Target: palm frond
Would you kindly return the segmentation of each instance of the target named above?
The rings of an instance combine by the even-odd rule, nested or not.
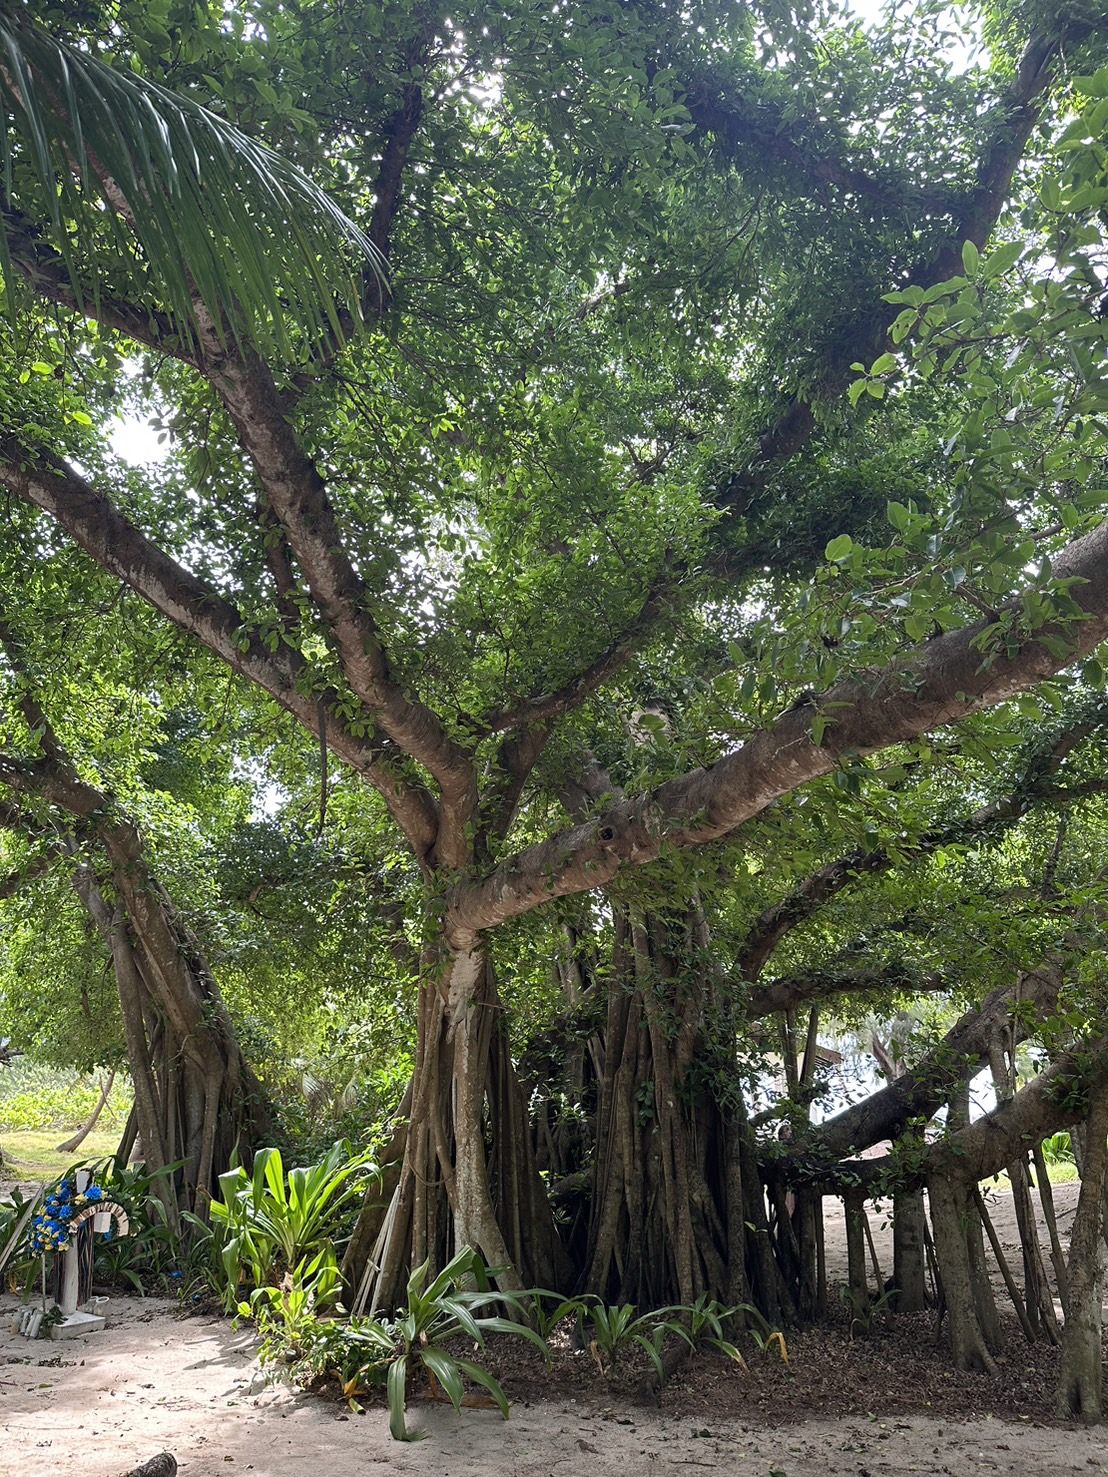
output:
[[[337,334],[361,301],[360,285],[367,271],[383,283],[383,262],[373,245],[330,197],[295,166],[196,102],[55,40],[24,16],[0,15],[0,105],[6,117],[1,155],[4,220],[34,221],[59,257],[78,305],[94,308],[105,275],[151,294],[190,343],[195,335],[198,302],[216,324],[288,353],[292,323],[310,338]],[[7,226],[0,233],[0,274],[10,298],[18,291]]]

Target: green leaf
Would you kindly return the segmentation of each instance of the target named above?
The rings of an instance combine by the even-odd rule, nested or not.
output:
[[[710,1345],[744,1370],[748,1368],[746,1360],[736,1345],[722,1338],[714,1338],[707,1341]]]
[[[483,1335],[481,1326],[461,1299],[442,1297],[437,1304],[443,1313],[454,1319],[461,1331],[478,1344],[483,1344]],[[446,1334],[438,1333],[439,1337],[447,1337]]]
[[[911,640],[916,641],[924,639],[932,630],[933,622],[930,616],[918,611],[909,611],[904,618],[904,625],[906,633]]]
[[[1009,270],[1022,256],[1024,249],[1024,242],[1019,241],[1005,243],[994,250],[987,258],[980,274],[982,280],[991,280]]]
[[[430,1257],[411,1271],[407,1286],[407,1296],[410,1303],[421,1294],[430,1268]]]
[[[829,541],[825,549],[825,558],[829,561],[838,563],[842,562],[850,557],[855,547],[852,537],[844,533]]]
[[[311,338],[343,335],[340,305],[356,318],[360,314],[362,269],[377,277],[377,294],[384,295],[384,264],[371,242],[323,190],[285,159],[186,95],[175,94],[144,76],[108,66],[86,51],[66,45],[32,22],[19,6],[0,14],[0,105],[15,125],[0,138],[0,161],[11,203],[47,235],[79,307],[98,296],[102,284],[77,263],[103,264],[105,281],[134,268],[136,246],[155,277],[175,330],[187,344],[198,335],[198,298],[220,337],[248,337],[288,354],[292,348],[287,325],[294,320]],[[0,272],[12,308],[22,300],[23,274],[12,258],[26,248],[11,214],[5,212]],[[18,190],[12,192],[15,154],[19,154]]]
[[[961,256],[964,270],[966,277],[972,279],[976,274],[979,266],[980,258],[979,251],[975,243],[967,239],[963,244]]]
[[[633,1334],[632,1341],[639,1345],[649,1357],[660,1379],[664,1377],[664,1371],[660,1354],[656,1339],[649,1339],[640,1334]]]
[[[463,1247],[440,1272],[426,1290],[425,1297],[430,1301],[436,1301],[450,1288],[467,1277],[475,1274],[475,1264],[479,1259],[477,1254],[472,1248]],[[423,1266],[422,1273],[425,1278],[429,1262]]]
[[[1073,85],[1078,92],[1089,98],[1108,98],[1108,68],[1103,68],[1091,75],[1077,76],[1073,78]]]
[[[389,1426],[390,1432],[394,1439],[404,1441],[418,1439],[407,1430],[405,1415],[406,1403],[407,1357],[402,1357],[393,1361],[388,1370],[387,1379],[387,1396],[390,1415]]]
[[[550,1349],[545,1340],[533,1329],[526,1324],[516,1323],[507,1318],[491,1317],[479,1319],[482,1333],[497,1333],[521,1337],[534,1344],[547,1358],[550,1354]]]
[[[486,1389],[495,1401],[504,1419],[509,1419],[509,1403],[499,1383],[488,1371],[469,1361],[459,1359],[455,1362],[466,1378]]]
[[[462,1399],[464,1395],[464,1386],[460,1369],[453,1359],[442,1350],[428,1345],[419,1351],[419,1357],[439,1382],[455,1409],[460,1409]]]

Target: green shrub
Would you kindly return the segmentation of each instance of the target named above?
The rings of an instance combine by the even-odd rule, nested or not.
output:
[[[43,1129],[62,1133],[75,1131],[89,1118],[99,1099],[100,1085],[96,1078],[47,1067],[19,1058],[0,1076],[0,1132]],[[120,1075],[114,1083],[97,1126],[112,1131],[122,1129],[131,1103],[130,1081]]]
[[[692,1305],[674,1305],[660,1310],[652,1317],[662,1321],[666,1331],[676,1333],[695,1351],[709,1349],[722,1354],[746,1370],[746,1361],[736,1343],[725,1335],[729,1327],[737,1321],[741,1321],[747,1334],[762,1353],[776,1346],[782,1362],[788,1364],[788,1352],[783,1332],[773,1329],[757,1308],[747,1303],[724,1305],[702,1293]]]
[[[606,1305],[599,1301],[588,1306],[587,1313],[592,1329],[590,1349],[602,1372],[614,1372],[624,1357],[636,1347],[645,1352],[660,1376],[662,1372],[661,1349],[667,1332],[672,1331],[665,1320],[648,1313],[637,1317],[634,1305]],[[674,1323],[673,1328],[678,1329],[681,1325]]]
[[[338,1220],[345,1206],[363,1195],[366,1179],[378,1173],[366,1153],[355,1153],[347,1142],[339,1141],[315,1164],[286,1171],[280,1151],[272,1147],[257,1152],[250,1175],[241,1165],[219,1176],[219,1194],[210,1205],[210,1227],[189,1216],[196,1252],[194,1273],[207,1279],[228,1312],[238,1309],[243,1284],[250,1290],[276,1285],[285,1274],[325,1247],[335,1249]]]
[[[487,1268],[478,1253],[467,1248],[460,1251],[428,1286],[429,1262],[416,1269],[409,1280],[406,1306],[393,1318],[352,1318],[343,1322],[318,1320],[310,1306],[316,1289],[305,1279],[314,1278],[318,1287],[319,1269],[312,1264],[298,1268],[286,1291],[254,1298],[241,1312],[260,1312],[265,1339],[262,1350],[265,1361],[291,1363],[294,1376],[312,1378],[330,1372],[340,1379],[348,1400],[370,1388],[386,1389],[391,1435],[398,1440],[417,1439],[407,1426],[406,1409],[410,1382],[420,1374],[444,1392],[457,1410],[461,1406],[467,1381],[484,1389],[507,1420],[509,1403],[497,1379],[480,1363],[460,1357],[450,1345],[463,1337],[483,1349],[490,1334],[508,1334],[526,1338],[548,1356],[547,1344],[530,1326],[486,1311],[498,1305],[523,1317],[531,1295],[516,1296],[489,1289]]]
[[[1042,1149],[1045,1161],[1048,1165],[1073,1164],[1075,1160],[1071,1135],[1068,1131],[1060,1131],[1043,1140]]]
[[[27,1248],[31,1219],[41,1198],[38,1194],[26,1199],[16,1189],[8,1199],[0,1202],[0,1291],[4,1290],[25,1292],[29,1290],[38,1269],[38,1258],[31,1255]]]

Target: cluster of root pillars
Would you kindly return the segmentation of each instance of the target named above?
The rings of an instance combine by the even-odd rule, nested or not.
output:
[[[428,1258],[441,1266],[463,1244],[478,1248],[504,1288],[540,1286],[646,1307],[690,1303],[702,1296],[751,1305],[775,1326],[817,1321],[830,1310],[824,1247],[825,1182],[793,1171],[800,1156],[749,1116],[719,1040],[735,1039],[724,992],[696,962],[698,917],[693,912],[680,924],[625,914],[615,919],[615,946],[608,967],[591,983],[579,957],[573,959],[575,1004],[592,1007],[513,1064],[491,960],[479,947],[451,958],[422,997],[418,1065],[385,1160],[385,1175],[363,1205],[344,1266],[356,1310],[397,1306],[412,1268]],[[1026,1339],[1062,1343],[1061,1410],[1092,1420],[1100,1418],[1100,1245],[1104,1232],[1104,1104],[1091,1099],[1081,1198],[1068,1255],[1060,1237],[1040,1147],[1023,1150],[1007,1166],[1021,1242],[1020,1263],[1010,1264],[976,1182],[947,1174],[904,1180],[883,1209],[893,1220],[893,1262],[882,1267],[870,1226],[866,1187],[840,1162],[835,1192],[844,1201],[849,1269],[844,1296],[850,1319],[867,1325],[878,1312],[937,1310],[958,1368],[993,1371],[1006,1326],[993,1291],[992,1260]],[[946,1100],[954,1124],[965,1104],[961,1085]],[[804,1102],[806,1065],[802,1062],[789,1096]]]
[[[100,931],[111,954],[135,1096],[117,1155],[125,1163],[139,1147],[146,1167],[173,1166],[154,1182],[170,1224],[177,1227],[182,1209],[204,1216],[220,1175],[237,1155],[245,1159],[274,1133],[268,1103],[260,1084],[242,1054],[233,1027],[200,948],[163,890],[146,870],[137,851],[121,849],[122,860],[110,877],[116,897],[111,905],[90,867],[79,867],[74,883],[93,925]]]

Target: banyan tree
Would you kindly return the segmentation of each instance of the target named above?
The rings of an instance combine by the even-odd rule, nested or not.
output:
[[[1098,946],[1091,904],[865,1103],[813,1124],[821,1014],[835,995],[943,988],[913,970],[883,977],[863,942],[814,968],[776,967],[776,950],[841,892],[1080,797],[1065,790],[1108,627],[1108,523],[1103,522],[1103,73],[1104,18],[1076,7],[986,5],[973,20],[988,56],[951,65],[936,16],[888,17],[871,33],[834,11],[807,22],[775,5],[542,9],[258,3],[229,31],[220,6],[191,7],[173,68],[153,78],[147,38],[93,4],[65,37],[42,32],[30,4],[0,21],[0,95],[12,126],[4,188],[6,336],[29,365],[6,400],[0,478],[22,536],[67,545],[259,695],[312,756],[406,849],[409,936],[419,938],[414,1071],[344,1269],[358,1307],[394,1304],[413,1266],[474,1245],[507,1288],[537,1283],[641,1300],[749,1299],[777,1318],[812,1317],[823,1305],[820,1195],[845,1196],[856,1293],[866,1288],[863,1198],[875,1186],[897,1198],[902,1295],[918,1303],[928,1234],[958,1363],[990,1366],[994,1310],[968,1297],[989,1231],[974,1197],[977,1179],[1007,1166],[1026,1209],[1036,1136],[1098,1114],[1105,1057],[1096,1035],[1051,1040],[1041,1075],[1014,1091],[1017,1041],[1050,1017],[1075,955]],[[29,772],[103,847],[116,896],[102,924],[180,1039],[211,982],[142,862],[126,819],[66,767],[44,728]],[[546,912],[573,933],[573,900],[590,899],[594,924],[565,943],[559,1082],[517,1048],[496,941]],[[1010,747],[1039,700],[1067,719],[1002,793],[978,777],[929,820],[923,813],[956,746],[968,763]],[[123,473],[95,429],[125,395],[173,437],[167,464]],[[773,837],[813,863],[749,909],[744,934],[719,900],[721,871],[763,875]],[[249,1076],[217,1009],[212,1052],[187,1090],[210,1110]],[[772,1146],[747,1090],[768,1053],[783,1069],[789,1134]],[[1101,1200],[1086,1196],[1067,1290],[1085,1309]],[[1036,1249],[1028,1243],[1021,1318],[1051,1327]],[[964,1085],[980,1067],[995,1068],[996,1110],[968,1122]],[[554,1087],[584,1107],[573,1129],[544,1100]],[[240,96],[241,56],[267,84]],[[932,1144],[920,1127],[943,1109],[948,1132]],[[189,978],[177,988],[160,967],[170,951]],[[890,1163],[853,1159],[889,1140]],[[916,823],[892,825],[914,793]]]

